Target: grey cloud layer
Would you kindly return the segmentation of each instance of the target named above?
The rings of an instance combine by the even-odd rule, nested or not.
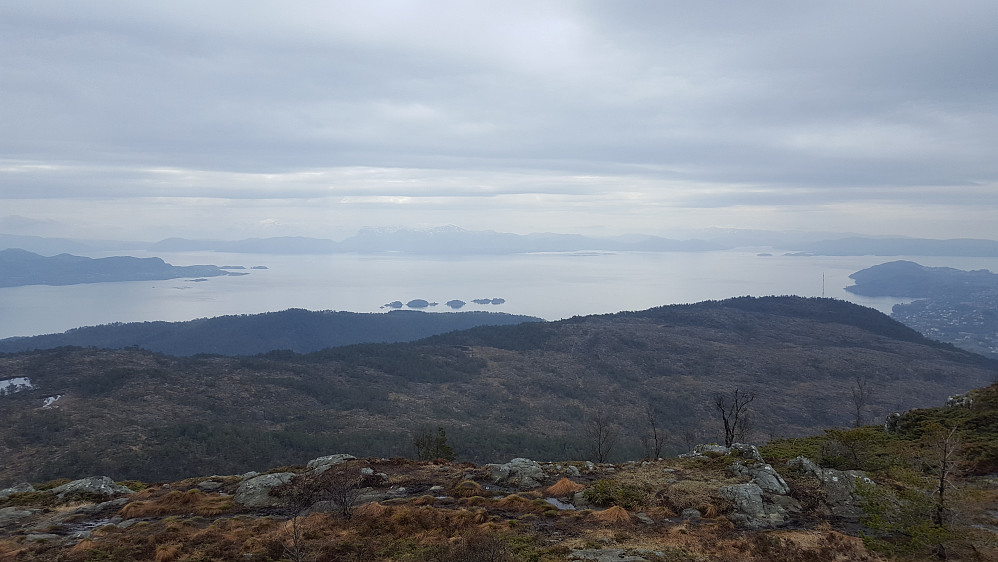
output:
[[[998,136],[998,38],[994,5],[988,2],[725,2],[322,2],[279,5],[253,2],[93,2],[8,3],[0,8],[0,124],[2,197],[127,196],[295,197],[358,196],[489,196],[524,193],[598,195],[639,191],[653,199],[707,206],[840,201],[844,198],[905,200],[927,187],[948,203],[989,201],[998,171],[993,142]]]

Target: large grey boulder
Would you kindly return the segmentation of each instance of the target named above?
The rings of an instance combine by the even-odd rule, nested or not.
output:
[[[323,473],[333,466],[344,463],[350,460],[356,460],[355,456],[347,454],[336,454],[317,458],[312,460],[307,463],[307,469],[313,472],[317,475]]]
[[[547,476],[540,464],[527,458],[515,458],[504,464],[488,464],[484,466],[489,471],[493,483],[512,486],[522,489],[538,488],[546,480]]]
[[[695,446],[693,452],[694,456],[721,456],[729,454],[729,448],[718,444],[711,443],[709,444],[699,444]]]
[[[764,461],[757,447],[753,445],[740,443],[733,443],[729,449],[727,454],[731,456],[758,462],[764,462]]]
[[[31,516],[38,512],[38,510],[23,510],[16,507],[8,507],[4,508],[0,508],[0,527],[4,526],[8,524]]]
[[[288,483],[295,475],[289,472],[281,472],[256,476],[242,482],[238,488],[233,498],[236,503],[249,507],[270,507],[282,505],[283,500],[270,494],[271,490]]]
[[[861,507],[863,500],[857,493],[856,485],[860,482],[868,484],[874,484],[862,471],[852,470],[844,471],[821,467],[806,457],[800,456],[787,462],[787,467],[820,480],[825,502],[832,515],[857,522],[863,514]]]
[[[118,485],[109,477],[105,476],[93,476],[70,482],[66,484],[53,488],[51,492],[57,494],[60,500],[67,496],[79,493],[79,494],[96,495],[110,497],[120,494],[134,494],[132,490],[126,487]]]
[[[764,463],[759,463],[748,465],[744,465],[736,460],[730,467],[733,473],[737,475],[749,477],[753,483],[754,481],[766,494],[782,495],[786,495],[790,493],[789,487],[781,475],[776,472],[771,465]]]
[[[719,488],[719,493],[734,503],[734,512],[728,517],[732,522],[741,527],[751,529],[760,529],[777,527],[787,523],[787,511],[780,506],[764,501],[762,488],[754,482],[743,484],[733,485]]]

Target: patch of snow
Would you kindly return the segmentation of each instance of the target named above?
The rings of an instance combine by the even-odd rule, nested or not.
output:
[[[34,388],[30,381],[30,379],[26,377],[17,377],[12,379],[0,380],[0,396],[6,395],[25,390],[30,390]]]
[[[60,399],[64,395],[56,395],[54,396],[47,397],[42,401],[44,402],[42,408],[50,408],[54,403]]]

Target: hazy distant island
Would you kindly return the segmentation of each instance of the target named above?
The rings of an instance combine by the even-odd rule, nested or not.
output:
[[[877,297],[886,296],[916,298],[914,302],[894,305],[891,316],[931,338],[998,359],[998,275],[987,270],[966,271],[947,267],[927,267],[914,262],[899,260],[878,265],[856,272],[850,276],[856,284],[845,289],[857,295]]]
[[[231,275],[247,275],[248,273],[231,271],[212,265],[176,266],[167,263],[160,258],[140,258],[128,256],[119,256],[96,259],[68,254],[61,254],[49,257],[20,249],[0,249],[0,287],[12,287],[30,285],[46,285],[59,286],[92,283],[130,281],[164,280],[180,278],[190,278],[195,281],[211,277]]]
[[[862,237],[846,237],[842,238],[800,243],[781,243],[780,248],[796,251],[786,255],[812,256],[816,255],[831,256],[858,256],[862,255],[885,256],[953,256],[976,257],[998,257],[998,241],[982,239],[929,239],[894,237],[884,238]]]

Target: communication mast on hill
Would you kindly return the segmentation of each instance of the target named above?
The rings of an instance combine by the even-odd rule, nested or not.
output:
[[[823,271],[822,276],[822,298],[826,297],[825,296],[825,275]]]

